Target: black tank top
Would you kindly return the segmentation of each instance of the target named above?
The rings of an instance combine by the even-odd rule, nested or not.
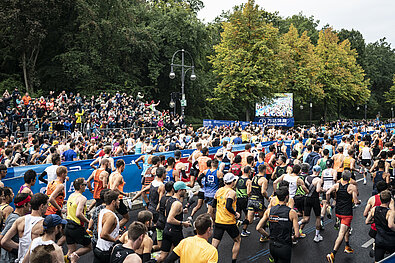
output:
[[[157,228],[161,230],[163,230],[165,226],[167,216],[165,214],[166,210],[166,206],[167,200],[171,197],[169,196],[162,196],[161,201],[160,199],[159,212],[159,216],[157,224]]]
[[[377,171],[375,176],[374,179],[373,185],[373,189],[376,189],[376,184],[380,181],[384,181],[383,176],[384,171]]]
[[[281,177],[285,172],[286,174],[287,166],[282,166],[284,167],[277,166],[276,173],[276,178],[277,178]]]
[[[149,193],[149,203],[148,207],[151,211],[152,210],[156,211],[157,206],[159,202],[159,195],[158,190],[159,186],[153,186],[152,182],[150,186]]]
[[[289,212],[292,209],[285,205],[277,205],[271,208],[270,207],[269,223],[270,235],[270,239],[276,242],[291,246],[292,244],[292,223],[289,217]]]
[[[251,195],[250,199],[255,200],[264,200],[264,197],[261,192],[261,187],[258,183],[259,179],[263,177],[263,176],[256,175],[252,180],[251,189]]]
[[[376,245],[394,247],[395,245],[395,232],[391,230],[388,226],[388,221],[386,220],[386,216],[389,209],[385,207],[377,206],[376,208],[375,206],[374,216],[374,220],[377,230],[377,234],[375,240]]]
[[[112,251],[110,262],[115,263],[120,263],[124,262],[124,261],[128,255],[133,254],[136,252],[132,249],[127,248],[122,245],[123,244],[119,244],[115,246]]]
[[[306,185],[309,190],[309,192],[307,196],[313,198],[319,198],[319,195],[316,190],[316,187],[312,185],[313,180],[317,177],[316,176],[312,176],[308,175],[305,179],[305,181]]]
[[[336,194],[336,214],[343,215],[352,215],[352,195],[347,192],[347,189],[349,185],[349,183],[345,184],[347,185],[341,185],[343,184],[339,183],[339,188]]]
[[[173,197],[171,197],[167,200],[166,207],[166,219],[168,216],[172,205],[175,201],[179,201],[179,200]],[[169,227],[170,228],[178,231],[182,231],[182,225],[174,225],[166,222],[166,223],[165,227]],[[183,221],[183,213],[181,210],[181,213],[175,216],[175,219],[179,221]]]

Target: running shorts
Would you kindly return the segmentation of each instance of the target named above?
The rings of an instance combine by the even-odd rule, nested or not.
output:
[[[68,222],[65,227],[65,231],[64,232],[66,237],[66,241],[68,245],[75,244],[80,244],[85,247],[91,244],[91,238],[87,232],[86,232],[85,228],[78,224],[72,220],[67,220]]]
[[[321,212],[321,210],[320,201],[318,197],[305,197],[304,202],[304,209],[303,209],[305,217],[306,216],[310,216],[311,212],[311,209],[313,209],[315,216],[320,216]]]
[[[342,222],[340,223],[349,227],[351,227],[351,222],[353,218],[353,216],[351,215],[340,215],[336,214],[336,218],[337,216],[340,220]]]
[[[123,199],[120,199],[120,202],[119,207],[116,211],[121,215],[124,215],[128,213],[128,210],[125,204],[124,203]]]
[[[236,211],[239,213],[244,212],[246,216],[247,212],[248,202],[248,198],[237,198],[236,205]]]
[[[362,159],[361,164],[366,167],[371,166],[371,160],[369,159]]]
[[[264,211],[266,207],[264,205],[264,200],[258,200],[260,199],[255,200],[253,199],[249,199],[248,202],[247,209],[250,211],[259,212]]]
[[[239,236],[240,233],[238,228],[236,224],[223,224],[215,223],[214,225],[213,238],[217,239],[218,240],[222,240],[223,235],[225,231],[227,232],[232,239],[234,239]]]
[[[204,200],[205,199],[205,195],[204,192],[200,191],[198,193],[198,199],[203,199]]]

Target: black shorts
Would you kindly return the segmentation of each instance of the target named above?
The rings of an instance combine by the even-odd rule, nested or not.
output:
[[[361,162],[362,165],[366,167],[372,166],[371,165],[371,159],[362,159]]]
[[[318,197],[305,197],[304,200],[304,209],[303,209],[305,217],[306,216],[310,216],[311,212],[311,209],[313,209],[315,216],[320,216],[321,212],[320,201]]]
[[[190,171],[190,176],[194,176],[195,178],[198,177],[199,173],[199,171],[200,170],[191,168]]]
[[[126,206],[123,201],[123,199],[120,199],[120,202],[119,207],[116,211],[121,215],[123,216],[124,215],[128,213],[128,210]]]
[[[176,247],[183,239],[184,238],[183,235],[182,230],[180,231],[174,231],[174,229],[170,229],[166,224],[164,231],[163,232],[163,236],[161,248],[161,251],[168,252],[170,252],[172,246]]]
[[[249,198],[237,198],[236,205],[236,211],[239,213],[244,212],[246,216],[247,213],[248,199]]]
[[[204,192],[200,191],[198,191],[198,199],[203,199],[204,200],[205,199],[205,195]]]
[[[371,227],[368,234],[371,238],[374,238],[375,239],[377,234],[377,230],[373,230]]]
[[[79,225],[73,221],[71,220],[67,220],[68,222],[66,225],[64,233],[65,233],[66,239],[66,243],[70,245],[73,244],[80,244],[85,247],[91,244],[91,238],[87,232],[86,232],[85,228]]]
[[[294,198],[294,208],[297,209],[298,212],[302,213],[304,208],[304,198],[306,197],[299,195],[295,195]]]
[[[270,253],[272,256],[274,260],[274,262],[285,263],[290,263],[291,261],[292,252],[292,248],[291,246],[280,243],[279,242],[271,241],[269,245]]]
[[[238,227],[237,228],[236,224],[223,224],[215,223],[214,225],[213,238],[218,239],[216,240],[221,240],[225,231],[227,232],[232,239],[234,239],[240,235],[240,233]]]
[[[266,208],[264,204],[264,200],[259,200],[249,199],[248,202],[247,208],[249,211],[260,212],[264,211]]]

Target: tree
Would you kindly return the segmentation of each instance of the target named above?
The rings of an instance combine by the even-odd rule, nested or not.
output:
[[[339,114],[339,109],[342,103],[355,105],[364,103],[369,99],[370,93],[368,88],[369,80],[365,78],[364,71],[361,66],[356,63],[356,58],[357,54],[355,50],[351,49],[350,42],[346,40],[340,43],[337,35],[331,28],[327,28],[319,33],[318,43],[315,50],[321,62],[322,66],[317,79],[322,86],[324,91],[324,94],[322,102],[324,105],[324,110],[323,115],[326,120],[327,107],[333,107],[334,105],[338,105],[338,116]]]
[[[58,19],[64,2],[57,0],[4,0],[0,2],[0,28],[3,28],[2,34],[7,35],[3,39],[15,54],[15,57],[20,64],[22,70],[25,87],[27,92],[33,92],[34,85],[39,86],[40,84],[37,74],[36,68],[42,46],[42,42],[48,34],[47,29],[52,23]]]
[[[294,100],[298,103],[307,102],[313,100],[319,100],[323,98],[324,92],[322,88],[322,84],[317,81],[318,74],[321,69],[321,66],[319,58],[314,51],[314,46],[307,35],[307,31],[304,31],[300,38],[296,28],[291,24],[288,32],[280,37],[279,59],[280,58],[282,67],[280,73],[282,78],[279,87],[280,91],[285,92],[289,92],[294,94]]]
[[[351,29],[353,30],[341,29],[338,35],[340,41],[343,41],[347,39],[350,43],[351,47],[351,49],[355,49],[357,53],[357,63],[363,67],[365,65],[363,65],[365,57],[365,50],[366,46],[365,41],[362,34],[357,30]]]
[[[278,41],[278,29],[274,28],[271,24],[267,24],[264,17],[264,11],[260,10],[253,0],[249,0],[246,4],[235,9],[228,22],[223,23],[223,27],[224,31],[221,35],[222,39],[220,43],[214,47],[215,55],[209,57],[211,63],[212,63],[214,71],[218,76],[218,86],[214,89],[216,96],[214,100],[225,100],[234,102],[241,105],[244,109],[247,121],[250,118],[249,113],[255,102],[258,102],[265,98],[270,98],[275,90],[276,77],[278,72],[279,66],[277,57]]]
[[[319,20],[314,20],[316,19],[312,16],[309,17],[305,16],[301,11],[299,14],[288,17],[283,20],[282,23],[279,23],[280,33],[285,34],[289,29],[291,24],[295,27],[296,27],[298,31],[300,34],[304,32],[306,32],[307,35],[315,46],[318,40],[319,30],[317,29],[320,22]]]
[[[388,92],[385,92],[386,102],[392,104],[392,105],[395,104],[395,73],[393,76],[393,84],[389,90]]]

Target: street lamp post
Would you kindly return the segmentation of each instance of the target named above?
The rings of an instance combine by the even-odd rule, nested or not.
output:
[[[395,108],[391,107],[391,119],[395,118],[394,117],[394,109]]]
[[[364,118],[366,121],[367,117],[367,104],[363,105],[365,106],[364,109],[365,109],[364,114]]]
[[[184,109],[186,105],[185,92],[184,88],[185,80],[185,76],[188,70],[191,69],[191,74],[190,78],[193,82],[196,78],[196,75],[195,75],[193,58],[189,52],[183,49],[176,51],[173,55],[171,63],[171,71],[169,75],[170,80],[175,78],[174,67],[181,67],[181,114],[183,118],[184,116]],[[186,52],[189,56],[191,60],[191,65],[189,66],[184,64],[184,55]],[[181,64],[174,64],[174,59],[177,54],[177,53],[181,52]]]

